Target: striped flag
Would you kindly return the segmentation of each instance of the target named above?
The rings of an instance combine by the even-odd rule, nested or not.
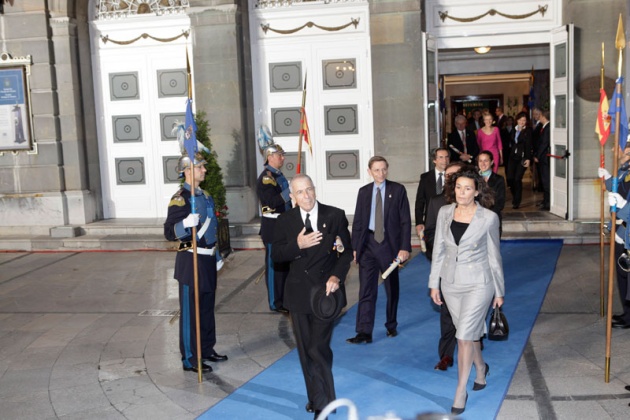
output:
[[[616,88],[611,101],[611,106],[609,110],[609,114],[611,118],[610,133],[615,135],[615,124],[616,126],[615,118],[617,111],[617,101],[619,98],[620,104],[619,111],[620,115],[619,122],[619,146],[621,150],[624,150],[626,145],[628,133],[628,119],[624,101],[623,94],[617,92]],[[616,82],[618,85],[623,84],[623,77],[619,77]]]
[[[611,119],[610,115],[608,113],[609,109],[609,105],[606,93],[605,93],[604,89],[600,89],[600,103],[598,111],[595,132],[598,135],[600,143],[602,146],[605,144],[610,133]]]
[[[308,146],[311,154],[312,156],[312,145],[310,135],[305,108],[303,106],[301,109],[301,114],[302,116],[300,128],[300,133],[303,137],[304,140]]]

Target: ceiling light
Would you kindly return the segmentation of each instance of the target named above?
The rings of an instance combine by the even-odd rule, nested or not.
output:
[[[488,53],[491,49],[491,47],[489,46],[485,46],[483,47],[475,47],[474,50],[477,54],[484,54]]]

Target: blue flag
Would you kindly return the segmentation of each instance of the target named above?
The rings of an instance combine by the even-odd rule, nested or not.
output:
[[[611,134],[615,134],[616,124],[615,120],[617,111],[617,99],[621,100],[619,110],[620,115],[619,126],[619,146],[622,151],[625,149],[628,135],[628,119],[624,101],[623,94],[618,93],[616,87],[613,95],[608,113],[611,117]],[[619,77],[616,82],[619,85],[623,83],[623,77]]]
[[[184,146],[189,157],[194,164],[195,155],[197,151],[197,145],[196,134],[197,128],[193,114],[192,109],[192,99],[188,99],[187,101],[185,123],[185,133]]]
[[[530,110],[533,109],[533,108],[535,104],[535,92],[533,84],[530,87],[528,102],[528,107]]]

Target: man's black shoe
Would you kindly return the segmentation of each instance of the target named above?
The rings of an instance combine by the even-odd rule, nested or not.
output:
[[[306,412],[311,413],[315,412],[314,411],[313,404],[310,400],[306,405],[305,408]]]
[[[318,420],[319,417],[322,411],[323,410],[315,410],[314,413],[314,420]],[[327,420],[329,418],[327,417],[322,420]],[[321,420],[323,419],[319,419]]]
[[[214,362],[227,361],[228,359],[229,358],[225,355],[220,355],[216,353],[216,351],[209,356],[202,359],[202,362],[211,361],[209,362]]]
[[[362,333],[358,333],[355,337],[349,338],[345,341],[352,344],[371,343],[372,341],[372,336],[368,334]]]
[[[396,329],[395,328],[393,329],[387,329],[387,334],[386,332],[387,337],[396,337],[398,334]]]
[[[613,315],[612,317],[612,321],[621,322],[623,322],[623,315],[619,314],[621,315]]]
[[[212,367],[202,362],[202,370],[201,368],[202,373],[207,373],[212,372]],[[198,368],[195,366],[188,367],[184,366],[183,365],[183,370],[188,372],[191,371],[197,373],[198,373]]]
[[[281,306],[274,310],[274,311],[279,313],[288,314],[289,312],[289,310]]]
[[[630,324],[625,323],[627,322],[621,321],[622,322],[613,321],[611,325],[613,327],[611,328],[624,329],[628,329],[630,328]]]

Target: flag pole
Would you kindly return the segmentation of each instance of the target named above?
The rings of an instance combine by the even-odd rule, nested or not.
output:
[[[605,180],[602,176],[600,186],[600,317],[604,317],[605,312],[604,311],[605,301],[604,297],[605,289],[605,244],[604,246],[605,239],[603,234],[605,221],[604,208],[605,192],[606,188],[605,184]],[[600,77],[600,89],[604,90],[604,79],[605,75],[604,64],[604,42],[602,42]],[[605,168],[604,144],[600,141],[600,167]],[[601,112],[601,107],[597,112]]]
[[[618,51],[618,76],[616,86],[616,98],[615,129],[613,159],[612,186],[612,192],[617,193],[618,189],[618,168],[619,150],[621,102],[622,89],[621,82],[623,51],[625,47],[625,37],[622,20],[622,16],[620,13],[615,43],[615,47]],[[605,370],[605,381],[607,384],[610,380],[611,335],[612,333],[612,328],[613,278],[616,266],[615,255],[616,211],[616,206],[612,206],[611,211],[611,230],[609,260],[608,295],[606,325],[606,347]],[[627,125],[627,120],[623,122]]]
[[[202,382],[201,346],[200,331],[199,287],[198,264],[197,235],[197,227],[193,225],[192,230],[193,262],[194,283],[195,323],[197,362],[198,383]],[[190,160],[191,180],[191,213],[195,213],[195,184],[194,169],[195,155],[189,156]],[[186,62],[188,86],[188,100],[192,102],[192,80],[187,43],[186,46]]]
[[[303,87],[302,103],[300,111],[300,122],[299,137],[298,148],[297,161],[296,174],[301,174],[301,159],[303,136],[303,132],[302,127],[304,123],[305,113],[305,102],[307,90],[306,91],[307,81],[307,72],[305,72],[304,86]]]

